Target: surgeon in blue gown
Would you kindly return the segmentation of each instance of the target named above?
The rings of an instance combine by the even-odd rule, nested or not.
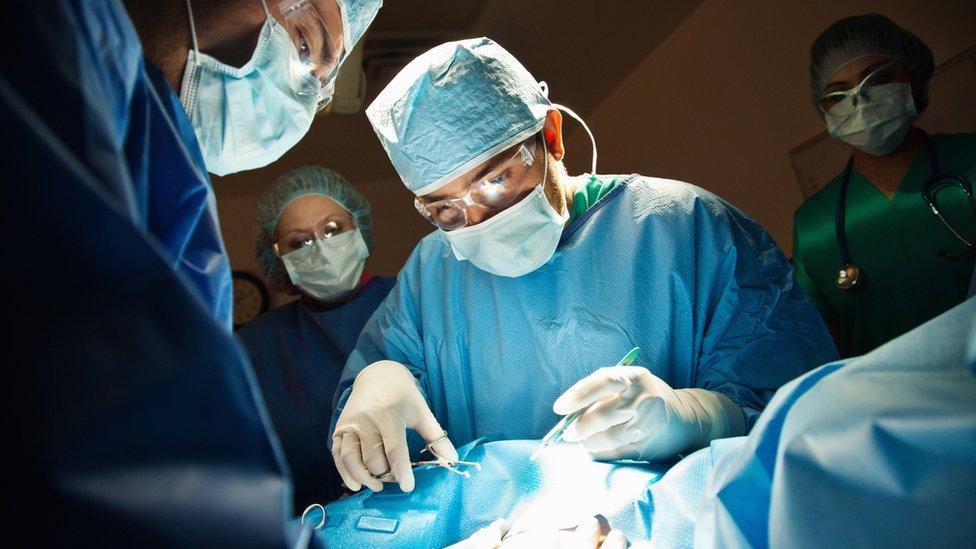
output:
[[[779,385],[837,356],[834,345],[817,313],[794,282],[791,266],[769,235],[749,217],[709,192],[686,183],[637,175],[598,175],[594,166],[590,174],[569,178],[562,164],[562,108],[548,101],[547,90],[514,57],[490,39],[478,38],[439,45],[408,64],[367,108],[367,116],[405,185],[416,194],[416,209],[439,229],[421,241],[399,275],[397,285],[367,324],[342,376],[334,417],[332,454],[348,487],[382,489],[381,481],[397,481],[405,491],[413,488],[404,430],[415,430],[441,457],[454,458],[453,442],[464,444],[480,437],[540,439],[560,415],[602,400],[581,417],[573,434],[598,459],[666,460],[708,444],[711,439],[746,434]],[[638,366],[609,369],[635,345],[643,350]]]
[[[300,531],[286,528],[291,486],[251,368],[230,334],[228,261],[219,235],[208,169],[230,169],[218,147],[202,153],[201,142],[218,142],[202,119],[216,112],[234,115],[197,92],[195,116],[191,117],[176,91],[204,90],[180,84],[185,69],[209,76],[211,93],[215,88],[216,57],[202,64],[188,63],[193,46],[186,2],[132,2],[130,14],[118,1],[88,2],[64,0],[48,2],[5,2],[0,12],[8,28],[0,42],[0,114],[4,131],[2,162],[6,192],[2,222],[7,235],[17,235],[10,250],[17,267],[4,269],[8,316],[3,392],[4,438],[7,449],[7,496],[17,503],[4,507],[9,531],[29,536],[33,545],[226,546],[283,546],[302,542]],[[289,66],[300,50],[282,34],[279,7],[256,1],[213,2],[194,0],[196,39],[202,52],[244,52],[241,62],[274,37],[275,49],[261,48],[263,66]],[[354,44],[375,14],[380,2],[340,1],[343,25],[334,26],[335,34]],[[303,91],[315,93],[310,73],[302,75]],[[286,151],[271,140],[264,155]],[[316,109],[320,95],[301,108]],[[238,71],[241,82],[254,72]]]
[[[274,287],[300,297],[257,318],[238,331],[249,356],[292,473],[295,507],[302,510],[311,503],[331,501],[339,496],[339,479],[327,445],[327,431],[332,411],[332,400],[342,368],[366,321],[395,284],[395,278],[370,276],[363,269],[374,242],[369,202],[338,172],[317,166],[305,166],[281,176],[265,192],[258,206],[256,254],[261,271]]]

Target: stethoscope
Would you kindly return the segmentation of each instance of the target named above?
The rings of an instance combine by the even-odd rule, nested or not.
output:
[[[976,238],[971,242],[961,235],[944,216],[936,204],[934,191],[944,183],[958,186],[966,194],[973,218],[974,226],[976,228],[976,203],[974,199],[972,185],[966,177],[956,172],[943,172],[940,168],[935,149],[926,133],[918,129],[930,160],[932,175],[924,182],[921,195],[932,211],[951,232],[957,238],[966,244],[967,248],[962,252],[952,253],[940,248],[938,255],[942,258],[954,259],[967,255],[976,249]],[[861,279],[861,272],[851,259],[851,255],[847,245],[845,229],[846,195],[853,163],[853,156],[847,163],[841,181],[835,219],[835,230],[844,266],[838,273],[836,284],[841,290],[849,290],[857,287]]]

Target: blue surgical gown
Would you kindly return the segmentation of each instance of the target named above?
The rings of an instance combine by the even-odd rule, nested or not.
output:
[[[845,546],[908,547],[971,547],[976,539],[976,297],[861,357],[826,365],[781,388],[741,448],[717,460],[695,524],[696,546],[804,547]]]
[[[837,356],[835,347],[819,315],[795,284],[790,264],[769,235],[746,215],[707,191],[682,182],[636,176],[600,176],[622,181],[564,229],[556,254],[540,269],[518,278],[497,277],[456,258],[442,235],[436,232],[422,239],[399,275],[397,286],[368,322],[342,374],[332,428],[357,373],[375,360],[389,359],[403,363],[413,372],[435,415],[457,445],[482,437],[538,439],[559,419],[550,409],[554,400],[578,380],[604,366],[614,364],[634,346],[642,347],[641,364],[675,388],[697,387],[721,392],[739,405],[750,427],[779,385]]]
[[[296,509],[303,509],[310,504],[330,501],[338,497],[340,480],[327,444],[327,433],[332,410],[332,396],[336,390],[343,365],[354,347],[364,324],[396,283],[394,277],[375,277],[368,280],[352,300],[326,308],[300,299],[277,308],[257,318],[239,330],[238,334],[246,349],[261,387],[264,398],[290,467],[295,487],[294,500]]]
[[[5,187],[3,229],[8,238],[8,266],[2,270],[8,315],[3,386],[6,495],[14,503],[5,507],[6,522],[40,546],[282,546],[296,542],[297,531],[284,525],[290,513],[290,488],[280,449],[246,358],[229,333],[230,298],[227,265],[213,211],[213,196],[196,141],[174,92],[144,59],[136,32],[119,1],[4,2],[0,8],[6,29],[0,40],[0,114],[4,135],[2,158]]]

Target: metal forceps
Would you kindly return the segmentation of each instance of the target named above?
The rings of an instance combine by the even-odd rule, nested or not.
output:
[[[445,459],[434,450],[434,446],[441,441],[446,440],[448,435],[445,430],[441,436],[430,442],[425,446],[421,453],[429,453],[434,459],[430,460],[411,462],[412,467],[427,466],[441,467],[464,478],[470,478],[470,472],[466,470],[462,470],[457,467],[459,465],[470,467],[480,471],[481,467],[478,462],[464,461],[458,460],[454,461]]]

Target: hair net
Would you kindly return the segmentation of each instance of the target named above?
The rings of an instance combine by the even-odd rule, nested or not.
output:
[[[910,75],[918,113],[927,106],[927,89],[934,67],[934,60],[930,48],[920,39],[909,31],[899,26],[885,16],[877,14],[866,14],[844,18],[832,24],[815,40],[810,49],[810,70],[812,96],[814,100],[821,96],[831,77],[841,68],[853,59],[867,55],[882,55],[899,58]]]
[[[510,53],[489,38],[476,38],[442,44],[424,53],[409,63],[377,97],[367,109],[366,113],[381,143],[406,186],[417,195],[428,194],[501,151],[541,130],[547,113],[552,107],[542,87]]]
[[[278,259],[274,250],[275,235],[279,217],[286,207],[297,198],[308,195],[319,195],[332,199],[352,214],[369,250],[373,249],[373,238],[369,203],[346,179],[335,171],[317,166],[305,166],[282,175],[263,194],[258,206],[256,221],[257,226],[256,253],[257,261],[262,274],[269,279],[272,286],[286,289],[289,285],[288,276]]]
[[[374,19],[383,4],[383,0],[336,0],[342,16],[345,54],[347,57],[354,47],[364,35],[368,27]]]

